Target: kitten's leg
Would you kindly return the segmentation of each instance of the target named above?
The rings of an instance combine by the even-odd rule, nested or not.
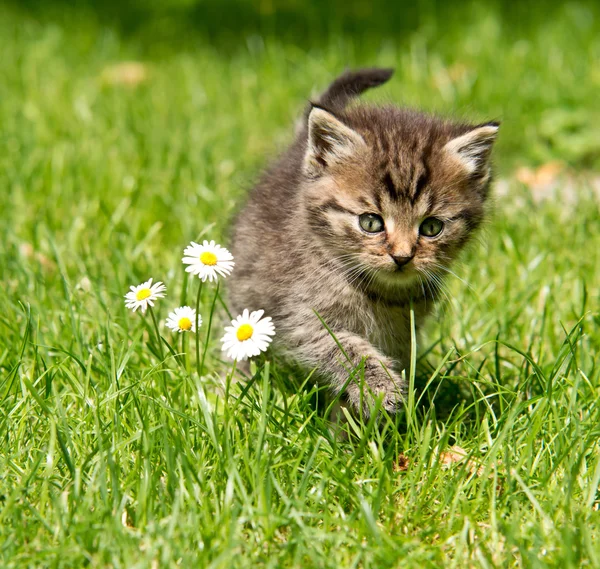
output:
[[[346,403],[339,400],[337,400],[332,407],[328,417],[326,417],[330,423],[329,431],[337,441],[348,441],[347,430],[347,424],[348,422],[343,410],[348,408]]]
[[[344,395],[355,411],[369,416],[374,397],[382,397],[382,406],[389,412],[394,413],[400,410],[406,388],[406,382],[392,370],[393,363],[391,359],[380,353],[375,347],[362,337],[347,331],[335,332],[335,339],[328,333],[321,330],[313,335],[304,335],[300,344],[296,344],[295,355],[298,360],[310,367],[316,367],[324,376],[328,378],[335,393],[339,393],[347,383]],[[355,369],[364,359],[364,389],[361,390],[362,375],[360,369]],[[351,373],[353,377],[348,381]]]

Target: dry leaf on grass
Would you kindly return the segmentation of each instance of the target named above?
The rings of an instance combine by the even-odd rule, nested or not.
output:
[[[557,190],[559,185],[559,179],[564,170],[563,164],[557,161],[553,161],[545,164],[535,169],[524,167],[518,169],[515,174],[518,181],[527,186],[536,202],[551,198]]]
[[[461,463],[467,459],[468,453],[465,449],[457,445],[454,445],[447,450],[440,453],[440,462],[444,467],[448,468],[452,465]],[[475,473],[480,476],[483,472],[483,466],[478,464],[471,459],[467,463],[468,472]]]
[[[38,262],[43,270],[50,271],[55,270],[56,266],[54,262],[46,256],[40,252],[36,252],[34,247],[29,243],[21,243],[19,246],[19,251],[22,256],[29,260],[34,260]]]
[[[408,459],[405,455],[401,453],[397,458],[393,466],[393,472],[407,471],[409,463]]]
[[[559,175],[563,170],[563,166],[560,162],[554,161],[553,162],[549,162],[535,169],[533,169],[526,167],[519,168],[516,173],[517,180],[530,188],[549,185],[554,183]]]
[[[593,172],[577,172],[566,170],[561,162],[550,162],[537,168],[523,167],[519,168],[510,179],[504,178],[496,180],[494,192],[497,197],[511,196],[509,203],[512,208],[516,207],[521,208],[525,207],[526,203],[518,194],[512,195],[514,179],[527,188],[534,202],[538,204],[550,200],[559,200],[564,206],[576,204],[582,196],[588,196],[590,193],[600,199],[600,176]]]
[[[135,86],[147,80],[148,76],[148,71],[147,66],[139,62],[129,61],[109,66],[104,69],[101,74],[102,81],[110,85],[118,85]]]

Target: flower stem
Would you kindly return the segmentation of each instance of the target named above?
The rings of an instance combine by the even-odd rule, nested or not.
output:
[[[160,353],[161,360],[161,364],[164,359],[164,354],[161,335],[160,334],[157,321],[153,310],[151,306],[148,307],[148,308],[151,315],[155,330],[158,343],[159,355]]]
[[[163,385],[164,394],[170,401],[170,396],[168,391],[166,375],[163,368],[164,362],[164,354],[162,342],[162,338],[160,334],[157,321],[153,310],[151,306],[149,306],[149,311],[151,315],[155,330],[159,347],[159,352],[161,361],[159,365],[160,375],[162,379]]]
[[[190,273],[184,271],[183,276],[182,291],[180,299],[180,305],[182,306],[187,305],[187,296],[188,282]]]
[[[206,339],[203,352],[202,359],[199,369],[199,378],[204,370],[204,364],[209,342],[210,334],[211,330],[214,311],[219,292],[219,287],[220,283],[217,282],[214,298],[212,304],[208,322]]]
[[[196,320],[195,324],[196,328],[195,338],[196,356],[196,362],[198,377],[201,378],[200,355],[200,350],[199,327],[199,309],[202,289],[203,287],[203,283],[201,280],[198,290],[196,301]]]
[[[190,370],[189,346],[188,333],[181,333],[182,341],[182,350],[185,370],[189,376]]]
[[[230,386],[234,379],[234,375],[236,371],[237,365],[237,360],[234,360],[233,363],[231,371],[226,377],[225,396],[225,403],[227,403],[229,399]]]

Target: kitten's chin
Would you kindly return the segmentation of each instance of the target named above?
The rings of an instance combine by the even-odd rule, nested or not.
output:
[[[376,287],[378,285],[388,289],[407,288],[417,282],[417,274],[412,270],[397,270],[393,271],[385,270],[378,270],[375,279],[373,279],[373,283]]]

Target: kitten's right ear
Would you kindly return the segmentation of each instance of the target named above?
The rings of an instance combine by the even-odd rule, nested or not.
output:
[[[344,124],[331,113],[317,106],[313,106],[308,117],[308,137],[307,148],[304,160],[304,171],[310,177],[317,177],[321,175],[331,166],[346,160],[366,145],[361,135]]]

